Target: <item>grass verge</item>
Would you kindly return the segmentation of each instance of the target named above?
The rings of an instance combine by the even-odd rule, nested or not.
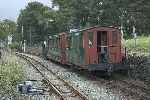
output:
[[[25,76],[24,75],[26,74],[24,74],[22,66],[25,66],[20,62],[19,61],[19,57],[18,59],[15,55],[7,54],[7,56],[4,56],[3,59],[0,59],[0,100],[3,96],[4,99],[4,97],[6,98],[11,96],[15,96],[17,94],[16,89],[16,87],[17,83],[23,80],[24,80]]]
[[[137,44],[135,48],[135,44],[134,46],[135,42],[135,40],[134,39],[130,39],[126,40],[125,45],[126,47],[132,49],[132,48],[137,49],[145,48],[146,49],[150,50],[150,36],[145,37],[147,36],[140,36],[142,37],[137,37],[136,44]]]

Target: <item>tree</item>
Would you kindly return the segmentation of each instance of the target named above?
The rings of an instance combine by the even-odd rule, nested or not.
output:
[[[0,22],[0,39],[3,40],[6,38],[7,34],[5,34],[4,29],[4,23],[2,22]]]
[[[0,39],[5,40],[6,39],[8,35],[14,35],[16,31],[16,23],[10,20],[6,19],[0,22]]]
[[[85,26],[89,16],[89,9],[90,11],[89,7],[90,8],[89,6],[91,6],[91,2],[94,2],[90,0],[53,0],[54,5],[60,6],[59,7],[60,14],[61,13],[63,13],[61,14],[69,20],[65,22],[68,23],[68,27],[69,29],[72,28],[81,28]]]
[[[61,12],[66,11],[68,12],[66,13],[70,13],[70,19],[71,25],[76,26],[82,27],[93,26],[97,25],[114,26],[123,27],[124,32],[127,36],[131,36],[132,31],[132,27],[135,26],[138,33],[149,33],[150,29],[150,24],[149,26],[150,18],[149,20],[150,14],[150,1],[146,0],[137,1],[137,0],[95,0],[53,0],[53,2],[54,4],[59,6]]]
[[[29,3],[27,7],[23,10],[21,10],[21,12],[19,16],[17,21],[18,25],[18,33],[23,33],[22,36],[22,40],[27,40],[27,44],[32,44],[37,43],[44,40],[47,35],[48,35],[48,31],[46,31],[50,29],[49,19],[50,20],[52,20],[50,14],[49,16],[49,12],[51,12],[51,9],[38,2],[33,2]]]
[[[47,35],[50,35],[55,33],[59,33],[64,31],[68,31],[73,28],[83,28],[97,25],[106,26],[113,26],[122,27],[125,34],[125,36],[131,36],[132,31],[132,27],[135,26],[136,28],[136,32],[141,33],[148,33],[150,30],[150,24],[149,26],[150,18],[149,20],[150,15],[149,13],[150,5],[149,7],[150,2],[145,0],[140,1],[132,0],[134,1],[126,0],[74,0],[53,0],[53,6],[57,6],[60,7],[58,11],[52,9],[38,2],[35,2],[29,3],[27,7],[23,10],[22,10],[20,14],[17,22],[18,24],[18,33],[22,33],[22,26],[23,28],[23,33],[22,40],[27,40],[29,45],[30,43],[31,45],[31,39],[33,43],[38,43],[39,41],[43,41]],[[142,11],[145,10],[145,12]]]

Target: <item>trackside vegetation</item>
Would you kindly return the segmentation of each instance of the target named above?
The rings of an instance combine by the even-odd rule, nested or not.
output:
[[[134,46],[135,40],[134,39],[130,39],[126,40],[125,44],[127,48],[133,49],[131,48],[138,49],[143,48],[149,50],[150,50],[150,36],[139,36],[141,37],[137,37],[136,43],[136,47]]]
[[[150,36],[139,36],[141,37],[137,37],[136,43],[136,47],[135,44],[135,40],[133,39],[129,39],[125,41],[125,45],[129,51],[129,52],[131,51],[136,53],[136,55],[137,59],[134,58],[135,62],[138,63],[139,61],[143,61],[142,64],[134,66],[131,72],[130,71],[132,78],[137,79],[139,79],[143,81],[149,85],[150,83]]]
[[[17,92],[16,87],[17,83],[23,80],[24,78],[25,80],[25,76],[23,75],[25,75],[23,71],[22,66],[24,66],[20,61],[19,63],[19,59],[16,56],[12,55],[7,55],[7,57],[5,57],[2,59],[0,59],[0,99],[5,98],[5,99],[7,98],[8,99],[10,97],[16,96]]]

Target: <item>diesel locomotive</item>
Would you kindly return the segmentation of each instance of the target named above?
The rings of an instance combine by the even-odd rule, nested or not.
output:
[[[47,57],[52,60],[58,62],[62,64],[69,65],[74,65],[78,68],[80,69],[84,69],[90,71],[103,71],[109,73],[109,74],[115,71],[122,70],[126,69],[126,68],[123,64],[125,57],[125,51],[122,45],[121,38],[122,40],[122,35],[119,29],[115,27],[110,27],[98,26],[94,26],[96,27],[92,27],[76,31],[70,32],[63,32],[56,35],[50,36],[49,37],[47,45],[48,50],[47,53]]]

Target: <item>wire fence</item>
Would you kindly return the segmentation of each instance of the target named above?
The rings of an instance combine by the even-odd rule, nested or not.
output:
[[[136,80],[139,79],[146,82],[148,84],[150,84],[150,50],[143,48],[139,48],[141,49],[129,49],[127,50],[127,54],[126,54],[127,56],[127,60],[126,64],[130,66],[130,68],[128,72],[129,77],[130,77]]]

